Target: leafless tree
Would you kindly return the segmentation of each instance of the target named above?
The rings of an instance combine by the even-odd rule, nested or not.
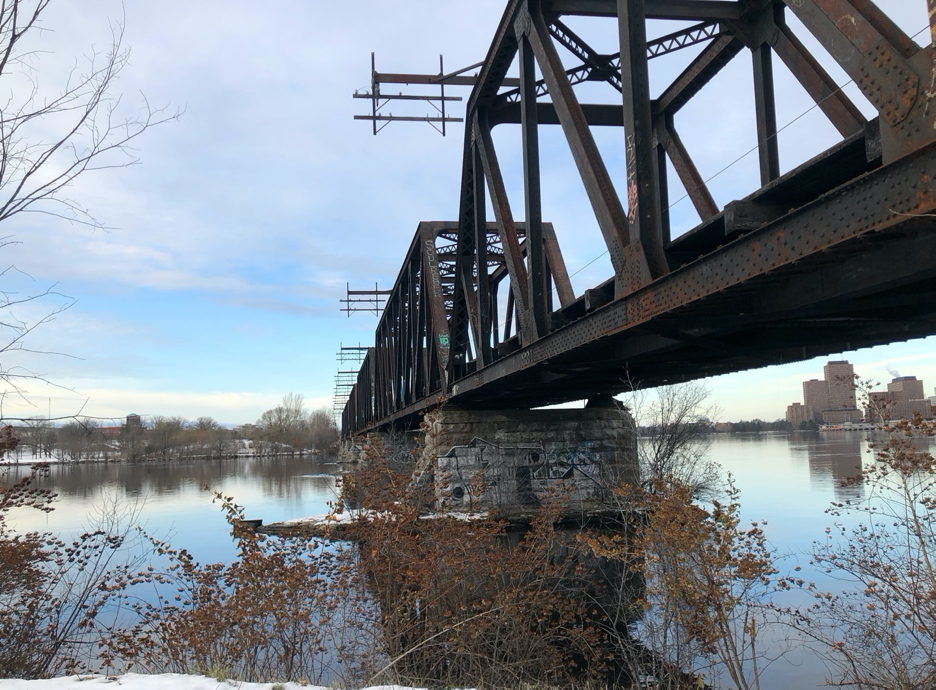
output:
[[[634,390],[625,403],[632,411],[641,433],[638,449],[640,480],[643,489],[651,490],[657,481],[673,479],[680,484],[693,487],[697,496],[708,496],[720,486],[719,466],[706,458],[711,442],[710,421],[718,415],[718,408],[710,399],[711,391],[701,382],[690,382],[656,388],[651,391]]]
[[[220,424],[213,418],[209,416],[201,416],[191,425],[190,430],[194,448],[198,454],[204,454],[208,457],[216,456],[220,458],[233,451],[229,446],[232,436],[231,431]]]
[[[89,210],[62,193],[85,171],[128,166],[140,162],[130,144],[149,128],[178,117],[179,112],[152,108],[144,98],[142,110],[130,114],[122,105],[122,97],[114,92],[116,79],[128,63],[129,50],[123,43],[123,23],[113,24],[111,44],[105,49],[91,48],[91,52],[75,64],[62,85],[50,88],[40,83],[39,70],[42,55],[31,47],[38,35],[47,30],[41,22],[51,0],[1,0],[0,5],[0,83],[12,81],[14,88],[7,94],[0,110],[0,221],[25,211],[48,213],[95,227],[104,227]],[[49,139],[49,130],[58,133]]]
[[[84,418],[69,421],[58,429],[59,442],[57,457],[64,461],[72,461],[89,460],[97,454],[101,458],[106,457],[107,451],[107,446],[100,431],[100,424],[96,419]]]
[[[148,451],[160,454],[164,459],[168,458],[172,451],[177,451],[180,444],[184,441],[181,433],[188,427],[185,419],[177,416],[173,417],[157,416],[153,418],[151,428],[146,432],[149,443]]]
[[[310,413],[308,421],[310,445],[317,450],[326,450],[334,446],[338,441],[340,434],[332,414],[327,408],[321,408]]]
[[[275,444],[290,445],[294,447],[301,447],[305,438],[308,425],[303,394],[290,393],[285,395],[280,405],[264,412],[257,422],[257,426],[262,428],[264,439]]]
[[[194,423],[193,428],[199,431],[211,431],[217,429],[219,426],[218,422],[209,416],[200,416]]]
[[[0,223],[20,213],[42,213],[94,228],[104,228],[103,223],[87,208],[66,193],[78,177],[87,172],[133,165],[139,162],[132,142],[150,128],[178,117],[179,111],[151,107],[144,97],[140,108],[130,108],[116,91],[116,80],[128,63],[129,50],[124,43],[123,22],[111,24],[111,41],[104,49],[92,46],[86,56],[76,57],[71,68],[56,81],[56,69],[42,69],[48,54],[37,49],[39,39],[50,29],[42,22],[51,0],[0,0]],[[56,291],[55,286],[24,294],[0,290],[0,352],[29,351],[23,341],[31,332],[69,308],[75,300]],[[44,379],[42,374],[20,367],[10,366],[6,360],[0,366],[0,404],[6,395],[23,395],[22,379]],[[58,303],[39,317],[19,318],[19,307],[30,302],[51,300]],[[0,239],[0,250],[14,243],[10,236]],[[0,271],[0,278],[8,277],[15,267]]]

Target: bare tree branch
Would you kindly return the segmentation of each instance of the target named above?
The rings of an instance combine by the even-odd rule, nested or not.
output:
[[[106,227],[90,210],[65,193],[84,173],[136,165],[140,161],[132,143],[149,128],[178,118],[182,111],[153,107],[143,95],[141,107],[134,112],[116,90],[116,81],[128,62],[130,51],[124,43],[124,18],[111,24],[110,42],[103,48],[92,46],[86,56],[76,57],[64,80],[53,84],[54,72],[40,70],[46,51],[36,49],[36,41],[47,29],[42,20],[51,0],[0,0],[0,223],[20,213],[40,213],[97,229]],[[30,380],[70,390],[25,367],[10,365],[11,354],[66,355],[53,349],[27,347],[23,340],[73,306],[77,300],[57,291],[55,283],[41,292],[24,294],[0,288],[0,418],[8,395],[29,402],[25,382]],[[25,306],[44,300],[57,301],[40,316]],[[12,265],[0,272],[0,278],[10,278],[13,271],[27,275]],[[10,236],[0,237],[0,250],[15,243]]]
[[[29,92],[12,92],[0,114],[0,221],[27,210],[46,213],[94,227],[104,227],[89,210],[61,194],[84,172],[131,166],[140,162],[130,143],[149,128],[178,118],[182,111],[152,107],[144,95],[142,109],[135,115],[123,116],[122,97],[113,93],[114,83],[129,60],[129,50],[124,44],[124,21],[113,25],[111,44],[106,50],[92,49],[82,69],[77,62],[61,90],[50,97],[41,92],[35,67],[30,64],[38,55],[35,51],[20,53],[18,49],[24,36],[39,30],[38,20],[50,0],[29,3],[24,0],[0,3],[0,82],[12,74],[31,83]],[[64,123],[50,142],[38,133],[39,126],[46,127],[51,122]],[[23,7],[31,6],[23,22]]]

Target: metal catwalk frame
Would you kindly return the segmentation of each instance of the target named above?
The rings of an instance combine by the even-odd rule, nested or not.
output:
[[[467,104],[458,222],[421,223],[378,326],[374,348],[368,352],[343,414],[343,433],[349,435],[405,419],[444,401],[491,407],[521,407],[618,392],[632,385],[655,385],[936,333],[936,235],[933,224],[936,54],[932,45],[921,48],[870,0],[510,0]],[[675,128],[674,116],[731,60],[745,51],[752,61],[761,189],[719,209]],[[538,131],[546,125],[561,125],[611,259],[613,277],[581,295],[574,294],[552,226],[542,220]],[[781,60],[841,135],[842,142],[781,177],[773,72],[773,59]],[[837,61],[878,112],[869,122],[786,24],[787,13],[796,17]],[[509,200],[491,134],[493,126],[519,123],[523,160],[523,199]],[[626,158],[625,208],[591,134],[592,126],[620,126]],[[700,225],[676,239],[669,236],[667,157],[699,214]],[[562,21],[564,16],[603,17],[618,24],[620,53],[600,55]],[[649,97],[648,60],[702,42],[705,47],[657,98]],[[584,81],[601,81],[620,92],[621,105],[579,103],[573,86]],[[646,20],[677,20],[683,28],[648,42]],[[560,60],[559,47],[569,50],[582,64],[567,70]],[[507,314],[498,314],[498,293],[507,289]],[[519,85],[505,74],[515,59],[519,64]],[[513,220],[517,202],[522,205],[524,223]],[[488,194],[495,218],[485,218]]]

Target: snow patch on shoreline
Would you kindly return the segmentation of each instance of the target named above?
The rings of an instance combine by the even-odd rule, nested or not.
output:
[[[220,690],[226,688],[242,690],[271,690],[275,687],[285,690],[333,690],[328,687],[304,685],[292,682],[282,683],[254,683],[229,680],[222,681],[204,676],[175,674],[164,674],[152,675],[129,673],[121,676],[109,677],[94,675],[71,676],[40,680],[26,680],[14,679],[0,680],[0,688],[6,690],[82,690],[86,688],[99,687],[121,688],[127,690],[167,690],[177,688],[181,690]],[[363,690],[412,690],[400,686],[383,685],[369,687]]]

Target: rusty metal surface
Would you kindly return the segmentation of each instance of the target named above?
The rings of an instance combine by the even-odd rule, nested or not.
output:
[[[414,424],[419,412],[448,401],[487,408],[535,406],[707,376],[936,333],[936,146],[933,45],[920,48],[869,0],[510,0],[468,102],[458,220],[448,223],[421,223],[345,407],[342,432],[349,435],[393,423]],[[673,126],[673,116],[735,56],[751,51],[762,188],[719,209]],[[554,232],[539,214],[539,127],[561,125],[610,254],[615,276],[576,297]],[[782,176],[774,104],[774,52],[845,140]],[[878,112],[867,122],[784,20],[794,15],[845,69]],[[520,124],[524,160],[523,197],[509,200],[498,165],[490,128],[506,121]],[[653,100],[646,85],[647,58],[696,43],[707,43],[681,74]],[[669,158],[700,215],[700,226],[674,240],[670,240],[666,172]],[[564,15],[589,16],[617,22],[621,51],[602,56],[559,19]],[[629,170],[619,197],[589,130],[593,126],[618,126]],[[584,80],[608,82],[620,105],[579,102],[574,86]],[[646,19],[700,22],[650,42],[646,39]],[[583,64],[565,69],[556,48],[563,48]],[[506,80],[507,68],[520,53],[520,81]],[[520,206],[531,224],[516,223],[511,209]],[[493,223],[485,217],[488,194],[494,211]]]

